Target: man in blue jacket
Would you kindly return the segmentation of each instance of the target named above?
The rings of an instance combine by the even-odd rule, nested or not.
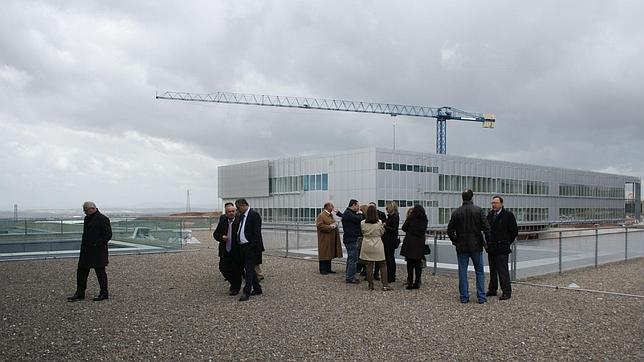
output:
[[[357,270],[358,252],[358,240],[362,237],[361,226],[360,224],[363,219],[362,213],[360,210],[358,201],[354,199],[351,199],[348,206],[342,217],[343,233],[343,242],[347,251],[346,278],[345,276],[346,283],[351,283],[358,284],[360,281],[355,276]]]

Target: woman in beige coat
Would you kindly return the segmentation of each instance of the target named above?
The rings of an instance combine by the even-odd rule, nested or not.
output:
[[[384,226],[379,219],[376,207],[371,204],[367,210],[365,218],[361,223],[361,230],[363,235],[362,246],[360,254],[360,259],[366,262],[367,266],[367,278],[370,290],[374,290],[373,281],[373,274],[374,264],[379,263],[383,291],[391,290],[388,285],[387,276],[387,269],[385,259],[384,245],[381,238],[384,233]]]

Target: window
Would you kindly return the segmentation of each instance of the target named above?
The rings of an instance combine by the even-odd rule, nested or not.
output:
[[[322,175],[320,174],[316,175],[315,174],[316,182],[316,190],[322,190]]]
[[[418,165],[413,165],[413,171],[416,172],[420,172],[420,166]]]
[[[378,200],[378,207],[385,207],[385,200]]]
[[[390,170],[392,169],[392,164],[390,163],[386,163],[385,165],[385,169]]]
[[[322,190],[328,190],[328,174],[324,173],[323,175],[322,173]]]
[[[378,169],[384,170],[385,168],[385,163],[383,162],[378,162]]]
[[[397,163],[393,163],[393,170],[395,171],[399,171],[400,169],[400,165]]]

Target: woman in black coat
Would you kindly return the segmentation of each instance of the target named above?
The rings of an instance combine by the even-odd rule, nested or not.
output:
[[[401,250],[401,255],[404,256],[407,263],[407,285],[406,289],[419,289],[421,282],[422,265],[421,260],[424,254],[425,237],[428,223],[428,219],[424,209],[421,205],[415,205],[410,211],[401,229],[406,233]],[[415,271],[415,280],[414,278]]]
[[[387,214],[386,220],[384,225],[385,229],[385,232],[382,238],[384,245],[387,269],[388,277],[388,282],[391,283],[395,281],[396,272],[395,253],[395,249],[398,248],[400,241],[398,237],[399,221],[398,207],[396,203],[392,201],[389,201],[386,206]]]

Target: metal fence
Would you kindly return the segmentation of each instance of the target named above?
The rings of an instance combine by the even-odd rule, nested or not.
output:
[[[558,228],[537,232],[521,233],[519,239],[529,236],[534,238],[513,243],[510,264],[511,275],[513,280],[585,267],[597,266],[606,263],[644,256],[644,227],[595,227],[582,229]],[[111,217],[113,236],[111,246],[117,249],[152,252],[164,249],[181,249],[189,240],[193,232],[209,239],[200,242],[213,242],[210,235],[216,224],[218,218]],[[62,219],[0,219],[0,258],[9,254],[32,253],[42,252],[46,255],[64,250],[78,250],[82,233],[83,218]],[[265,223],[262,230],[265,248],[272,254],[317,259],[317,232],[313,224],[281,224]],[[430,228],[426,242],[431,246],[432,254],[427,257],[427,265],[434,273],[457,271],[457,260],[454,247],[445,235],[445,229]],[[396,254],[398,264],[404,262],[397,249]],[[401,241],[405,234],[401,231]]]
[[[556,273],[579,268],[597,266],[607,263],[635,258],[644,256],[644,228],[625,227],[601,228],[597,227],[582,229],[555,229],[539,232],[521,233],[519,239],[531,236],[529,240],[517,240],[512,246],[513,251],[509,261],[512,280],[518,280],[533,276]],[[294,256],[317,259],[317,233],[314,225],[287,224],[267,224],[263,227],[264,247],[271,252],[286,256]],[[426,241],[431,247],[432,253],[427,258],[427,265],[433,273],[457,271],[457,259],[455,249],[445,234],[445,229],[430,229]],[[396,255],[398,264],[404,262],[397,249]],[[401,241],[404,237],[404,233],[400,231]],[[487,266],[487,258],[483,258]]]

